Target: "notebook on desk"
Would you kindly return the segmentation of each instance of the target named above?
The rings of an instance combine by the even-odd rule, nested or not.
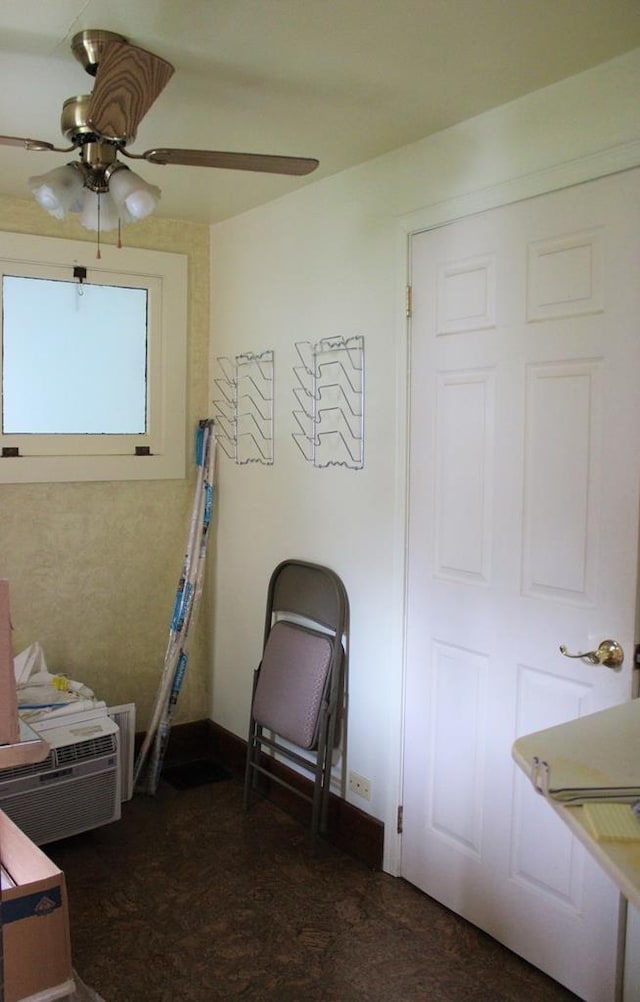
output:
[[[537,791],[556,800],[569,804],[577,804],[587,801],[606,800],[631,802],[640,799],[640,700],[635,700],[518,738],[513,745],[513,756],[529,777]]]

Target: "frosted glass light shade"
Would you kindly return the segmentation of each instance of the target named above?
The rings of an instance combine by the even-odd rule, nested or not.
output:
[[[126,217],[134,221],[143,219],[152,213],[157,206],[162,192],[157,186],[149,184],[144,179],[128,168],[122,167],[111,175],[109,182],[109,191],[124,221],[128,221]]]
[[[162,192],[125,166],[118,164],[111,175],[70,163],[42,175],[31,177],[28,182],[37,203],[58,220],[64,219],[67,212],[79,212],[82,225],[85,229],[106,231],[116,229],[119,223],[129,223],[144,219],[156,209]],[[108,192],[95,192],[92,187],[103,187],[107,176],[109,188]]]
[[[84,197],[80,220],[83,227],[89,230],[96,230],[105,231],[117,229],[120,213],[109,193],[97,193],[88,189],[84,192]]]
[[[30,177],[28,183],[38,204],[57,219],[63,220],[67,211],[79,211],[84,181],[82,172],[69,163],[42,175]]]

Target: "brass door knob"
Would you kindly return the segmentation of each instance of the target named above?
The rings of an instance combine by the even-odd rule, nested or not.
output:
[[[624,658],[624,653],[622,648],[618,642],[614,640],[608,639],[602,641],[596,650],[591,652],[570,654],[565,645],[560,645],[559,651],[567,658],[582,659],[592,664],[599,664],[613,669],[617,669],[622,665]]]

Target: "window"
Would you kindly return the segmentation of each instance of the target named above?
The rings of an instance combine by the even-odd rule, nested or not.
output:
[[[104,248],[102,260],[91,263],[92,244],[0,233],[0,255],[2,311],[2,354],[0,455],[0,482],[177,478],[185,475],[186,263],[184,256],[131,249]]]
[[[148,339],[147,318],[148,290],[41,278],[4,275],[2,292],[3,310],[3,359],[2,428],[6,435],[50,435],[52,447],[56,449],[55,436],[67,434],[145,434],[147,430],[146,384]]]

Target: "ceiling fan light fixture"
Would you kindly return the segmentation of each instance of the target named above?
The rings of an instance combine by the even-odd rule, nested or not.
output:
[[[140,176],[124,165],[119,164],[118,169],[109,174],[109,192],[123,219],[127,215],[133,221],[138,221],[145,218],[155,211],[161,196],[161,191],[157,186],[150,184]]]
[[[58,220],[62,220],[68,211],[79,211],[81,205],[84,182],[84,175],[81,168],[74,164],[67,164],[42,175],[30,177],[27,181],[37,203]]]
[[[31,177],[28,183],[38,204],[58,220],[63,220],[68,212],[79,212],[81,225],[86,229],[105,231],[116,229],[120,223],[126,224],[144,219],[156,209],[162,192],[124,165],[116,161],[105,169],[94,169],[91,165],[81,162],[73,162],[42,175]]]
[[[80,219],[81,224],[85,229],[103,232],[117,229],[120,218],[120,213],[113,199],[108,192],[96,192],[86,188],[84,195]]]

